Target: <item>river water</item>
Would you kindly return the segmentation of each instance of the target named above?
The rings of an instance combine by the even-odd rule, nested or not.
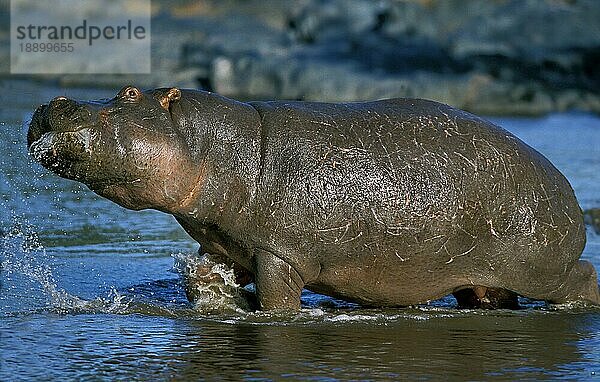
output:
[[[115,90],[67,89],[15,80],[0,82],[0,380],[251,380],[397,380],[401,379],[446,380],[600,379],[600,310],[581,309],[575,306],[552,306],[523,299],[524,309],[517,311],[480,311],[458,310],[450,297],[421,306],[401,309],[366,309],[309,293],[303,293],[303,309],[298,313],[283,315],[198,310],[186,301],[175,262],[189,258],[198,247],[179,227],[172,217],[153,211],[131,212],[99,197],[77,183],[61,179],[32,162],[25,151],[26,122],[37,105],[61,94],[83,99],[113,96]],[[506,118],[494,120],[546,155],[569,179],[583,208],[600,207],[600,118],[584,114],[557,114],[538,119]],[[588,242],[583,256],[600,269],[600,237],[588,226]]]

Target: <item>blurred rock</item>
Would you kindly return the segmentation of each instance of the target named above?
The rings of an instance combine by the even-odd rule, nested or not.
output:
[[[207,87],[225,95],[249,98],[284,98],[331,101],[361,100],[391,97],[419,97],[433,99],[483,114],[537,114],[575,109],[599,112],[600,71],[595,69],[600,47],[600,3],[592,0],[573,2],[550,0],[484,2],[472,0],[386,1],[375,2],[362,0],[305,0],[288,13],[289,19],[283,30],[268,29],[251,19],[245,20],[241,31],[229,25],[217,32],[210,32],[208,41],[184,43],[184,63],[201,69],[209,75],[203,81]],[[254,42],[249,43],[245,35],[252,35]]]
[[[492,1],[468,0],[310,0],[282,1],[235,0],[169,1],[154,0],[152,28],[152,74],[136,76],[60,76],[59,81],[64,85],[116,86],[134,82],[145,87],[166,86],[198,87],[239,98],[279,98],[330,101],[348,101],[395,97],[416,97],[433,99],[481,114],[541,114],[555,111],[576,110],[600,112],[600,69],[600,0],[514,0]]]

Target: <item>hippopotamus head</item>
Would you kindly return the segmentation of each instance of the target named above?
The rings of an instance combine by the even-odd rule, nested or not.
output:
[[[188,152],[189,148],[185,139],[181,139],[180,122],[173,110],[173,105],[181,99],[181,91],[176,88],[165,88],[143,92],[132,86],[126,86],[114,98],[97,101],[77,101],[64,97],[56,97],[49,104],[40,106],[35,112],[30,123],[27,139],[30,154],[45,167],[63,177],[82,182],[97,193],[131,209],[155,208],[161,210],[169,210],[187,197],[194,188],[198,170]]]

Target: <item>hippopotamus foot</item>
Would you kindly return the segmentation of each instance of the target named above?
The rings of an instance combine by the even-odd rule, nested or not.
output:
[[[492,288],[481,286],[473,286],[456,291],[452,294],[457,300],[459,308],[471,309],[475,308],[488,309],[519,309],[518,296],[516,293],[502,288]]]
[[[298,310],[300,307],[300,296],[305,283],[297,271],[293,267],[283,260],[270,252],[263,250],[257,250],[254,256],[255,278],[256,293],[260,310]]]
[[[243,287],[253,282],[253,277],[251,273],[241,266],[228,258],[218,254],[206,253],[202,254],[199,250],[198,255],[205,260],[197,264],[196,264],[193,273],[193,283],[211,283],[222,279],[222,274],[214,272],[214,266],[217,264],[222,264],[227,268],[232,269],[235,277],[235,282],[238,286]]]
[[[195,303],[200,300],[205,299],[207,295],[235,295],[237,299],[245,300],[240,304],[253,310],[257,307],[256,299],[253,293],[246,291],[243,287],[253,282],[252,274],[242,267],[223,256],[216,254],[200,253],[199,260],[186,265],[183,276],[183,283],[187,299],[191,302]]]

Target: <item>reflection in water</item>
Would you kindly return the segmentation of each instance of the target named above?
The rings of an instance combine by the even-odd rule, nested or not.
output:
[[[406,319],[380,326],[363,323],[307,326],[279,325],[254,325],[210,326],[201,322],[186,322],[188,329],[177,328],[179,332],[188,330],[192,338],[176,338],[181,342],[172,346],[181,350],[173,353],[175,359],[184,361],[178,374],[193,377],[212,374],[216,371],[226,377],[250,376],[250,370],[255,370],[253,376],[295,375],[299,376],[318,375],[325,377],[343,376],[350,379],[379,378],[424,378],[467,377],[477,379],[495,375],[509,377],[513,379],[542,377],[553,372],[569,372],[567,365],[583,361],[576,342],[586,333],[578,333],[586,316],[575,316],[569,321],[561,314],[540,314],[472,317],[472,316],[418,320]],[[212,366],[223,359],[224,348],[227,354],[225,358],[239,361],[216,369]],[[202,335],[211,330],[219,330],[218,340],[212,335]]]
[[[590,331],[600,331],[599,315],[558,312],[530,312],[525,314],[476,315],[472,313],[424,319],[405,318],[381,324],[363,322],[294,324],[289,322],[272,322],[266,325],[246,321],[231,323],[207,319],[150,317],[140,315],[108,316],[104,315],[40,316],[10,320],[13,331],[5,331],[7,322],[2,322],[3,340],[2,349],[10,345],[13,356],[5,360],[8,368],[25,376],[47,375],[36,361],[31,365],[18,364],[17,359],[33,359],[43,355],[45,364],[53,365],[51,373],[72,378],[103,377],[144,380],[153,379],[197,380],[201,378],[234,380],[256,378],[311,377],[354,379],[491,379],[542,379],[555,375],[585,378],[595,370],[582,368],[592,346],[599,347],[598,337],[590,344]],[[62,333],[58,339],[52,333]]]

